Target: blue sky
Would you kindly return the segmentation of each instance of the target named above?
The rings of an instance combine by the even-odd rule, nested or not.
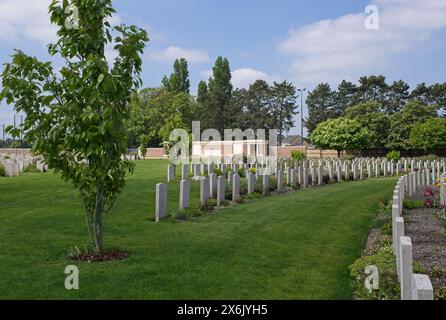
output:
[[[138,25],[148,30],[151,39],[145,52],[143,76],[144,86],[158,86],[163,75],[171,72],[173,59],[184,56],[188,58],[193,92],[200,80],[208,78],[214,61],[221,54],[229,59],[233,73],[233,84],[237,87],[245,87],[258,78],[271,81],[289,80],[297,86],[311,89],[321,82],[327,82],[335,86],[343,79],[356,81],[360,75],[383,74],[391,81],[403,79],[413,86],[420,82],[432,83],[445,81],[446,25],[446,1],[442,0],[314,0],[310,1],[284,0],[228,0],[224,1],[206,0],[115,0],[114,5],[118,12],[112,21]],[[47,61],[46,44],[54,39],[54,30],[49,24],[46,12],[50,0],[0,0],[0,63],[5,63],[13,48],[20,48]],[[375,5],[379,10],[379,29],[369,31],[364,27],[365,9],[368,5]],[[12,107],[3,105],[0,109],[0,124],[12,122]],[[292,132],[300,132],[298,120]]]

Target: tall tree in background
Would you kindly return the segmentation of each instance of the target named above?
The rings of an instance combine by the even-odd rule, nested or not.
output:
[[[386,99],[386,95],[388,90],[388,86],[386,83],[386,78],[381,75],[377,76],[371,75],[373,76],[364,76],[359,79],[358,96],[359,101],[362,102],[372,101],[377,102],[383,105]]]
[[[228,112],[230,107],[233,87],[231,83],[231,74],[229,62],[226,58],[218,57],[213,68],[213,76],[209,79],[208,90],[208,103],[206,107],[205,114],[207,121],[204,128],[213,128],[218,130],[222,135],[227,124],[227,120],[230,115]]]
[[[5,97],[8,104],[15,103],[15,110],[26,113],[24,125],[25,140],[32,142],[34,154],[42,155],[49,167],[60,173],[63,179],[71,181],[80,194],[83,201],[88,231],[96,251],[102,253],[104,248],[102,226],[103,214],[112,208],[125,183],[125,174],[133,168],[131,163],[121,158],[127,151],[127,139],[125,123],[129,116],[128,104],[132,93],[141,83],[140,75],[142,63],[141,56],[148,38],[146,32],[134,26],[128,27],[122,25],[112,28],[108,21],[114,11],[110,0],[95,1],[87,0],[79,0],[65,1],[53,0],[49,8],[52,23],[58,26],[58,41],[48,46],[51,56],[59,55],[66,64],[58,72],[52,67],[50,62],[45,63],[20,51],[16,51],[12,59],[12,63],[6,64],[2,76],[3,89],[0,95],[0,101]],[[113,30],[119,34],[114,40],[117,57],[110,67],[105,55],[106,46],[113,41],[112,34]],[[72,6],[78,9],[78,27],[74,27],[68,23]]]
[[[258,80],[251,84],[246,93],[246,120],[248,128],[257,129],[268,129],[275,124],[271,123],[275,117],[271,118],[271,114],[274,114],[274,104],[272,100],[274,97],[274,93],[278,93],[279,91],[272,88],[263,80]],[[284,90],[286,85],[288,85],[288,94],[290,97],[295,95],[295,90],[289,87],[291,84],[283,84],[282,87]],[[275,87],[278,88],[279,84],[275,84]],[[283,94],[287,94],[285,89]]]
[[[200,81],[198,86],[197,95],[197,103],[203,105],[207,102],[208,98],[208,89],[207,85],[205,81]]]
[[[296,109],[297,109],[296,98],[296,89],[290,82],[284,81],[280,83],[274,82],[274,83],[270,90],[271,100],[270,115],[271,113],[272,125],[273,129],[278,129],[279,136],[278,137],[278,145],[281,145],[284,134],[289,132],[290,129],[294,126],[294,122],[293,117],[297,114]]]
[[[167,88],[169,92],[171,92],[175,94],[183,92],[189,94],[190,90],[190,84],[188,66],[186,59],[182,58],[180,59],[176,59],[173,66],[174,70],[168,79],[165,75],[162,81],[163,86]]]
[[[351,82],[343,80],[339,86],[338,85],[338,90],[335,94],[336,104],[336,108],[334,113],[338,116],[343,116],[346,109],[356,104],[357,102],[357,86]]]
[[[427,106],[417,99],[406,104],[401,111],[391,116],[391,123],[388,138],[387,146],[389,149],[404,150],[411,150],[410,134],[414,125],[420,122],[424,122],[428,119],[437,116],[435,106]]]
[[[383,107],[384,111],[388,114],[393,114],[399,112],[407,102],[409,98],[409,91],[410,87],[405,81],[401,80],[393,82],[389,87],[387,94],[385,103]]]
[[[308,116],[305,121],[305,125],[307,128],[310,134],[314,131],[319,123],[323,122],[336,116],[336,98],[335,94],[331,89],[330,85],[326,83],[320,83],[314,90],[309,93],[307,98],[306,103],[308,110]]]

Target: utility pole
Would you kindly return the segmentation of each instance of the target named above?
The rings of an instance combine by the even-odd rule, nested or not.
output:
[[[303,89],[298,89],[296,90],[300,92],[301,102],[301,109],[300,113],[301,117],[301,123],[300,121],[301,127],[301,146],[304,146],[303,133],[303,94],[307,89],[305,88]]]

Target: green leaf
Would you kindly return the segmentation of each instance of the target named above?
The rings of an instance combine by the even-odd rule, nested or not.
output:
[[[97,80],[97,84],[96,87],[99,87],[100,83],[101,84],[104,79],[105,75],[104,74],[100,74]]]

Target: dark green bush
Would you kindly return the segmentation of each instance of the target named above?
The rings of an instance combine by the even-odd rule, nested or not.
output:
[[[404,199],[403,203],[403,207],[407,209],[413,209],[420,208],[424,208],[424,200],[420,200]]]
[[[37,169],[36,165],[32,164],[29,165],[25,168],[24,168],[23,172],[26,173],[37,173],[41,172]]]
[[[218,176],[223,176],[223,174],[222,170],[221,170],[218,168],[214,168],[213,172]]]
[[[440,288],[436,290],[435,291],[435,300],[446,300],[446,287],[441,287],[443,288]]]
[[[376,300],[400,300],[400,285],[397,276],[395,258],[393,254],[391,245],[388,245],[381,248],[376,254],[368,256],[364,256],[357,260],[349,267],[351,276],[353,279],[353,294],[355,299]],[[379,271],[379,290],[373,290],[370,294],[365,285],[365,281],[367,276],[365,273],[365,267],[372,265],[377,267]]]
[[[386,154],[386,156],[387,160],[392,161],[390,160],[399,161],[401,158],[401,156],[399,151],[391,151]]]
[[[291,156],[293,160],[297,161],[301,161],[306,159],[307,158],[305,154],[302,152],[298,150],[294,150],[291,152]]]
[[[276,191],[278,186],[276,177],[272,176],[270,176],[269,181],[269,190],[272,191]]]
[[[255,199],[262,198],[262,194],[261,193],[253,192],[255,193],[247,194],[245,197],[246,200],[251,200]]]
[[[240,195],[244,195],[247,194],[248,189],[247,180],[243,179],[243,181],[241,178],[240,183]]]
[[[260,194],[262,194],[263,190],[263,183],[262,176],[258,176],[260,177],[255,181],[254,190],[256,192]]]
[[[2,165],[0,165],[0,176],[4,177],[5,175],[6,177],[5,167]]]

